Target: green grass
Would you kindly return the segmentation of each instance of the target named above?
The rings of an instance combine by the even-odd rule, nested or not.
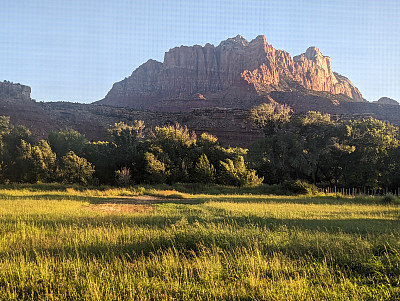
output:
[[[173,187],[117,188],[105,187],[99,188],[67,187],[60,185],[16,185],[0,187],[0,300],[267,300],[400,300],[400,208],[397,204],[381,205],[381,198],[366,197],[344,198],[333,196],[280,196],[256,194],[256,190],[236,193],[234,189],[227,188],[231,194],[195,194],[178,186]]]

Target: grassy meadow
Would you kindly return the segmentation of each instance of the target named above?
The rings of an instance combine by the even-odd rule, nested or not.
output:
[[[184,189],[171,190],[164,187],[90,189],[57,185],[16,185],[0,187],[0,300],[400,300],[400,207],[397,200],[385,205],[381,197],[304,196],[278,196],[263,194],[260,189],[250,190],[226,189],[221,193],[212,189],[191,193]]]

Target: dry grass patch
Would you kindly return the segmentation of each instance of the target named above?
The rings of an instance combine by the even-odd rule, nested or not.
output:
[[[153,211],[154,207],[150,204],[146,205],[142,204],[133,204],[113,203],[102,203],[104,204],[90,205],[88,208],[91,210],[103,212],[108,213],[148,213]]]
[[[107,199],[97,204],[92,204],[87,207],[91,210],[98,211],[108,213],[148,213],[154,211],[154,207],[153,204],[162,200],[160,198],[152,196],[137,196],[133,198],[129,197],[114,199]]]

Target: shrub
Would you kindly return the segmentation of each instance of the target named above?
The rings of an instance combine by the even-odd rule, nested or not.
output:
[[[232,185],[241,187],[242,186],[257,186],[261,184],[264,178],[259,178],[256,174],[256,170],[248,170],[245,164],[243,156],[238,156],[236,160],[226,159],[225,162],[220,161],[221,169],[220,180],[221,184],[228,185]]]
[[[294,181],[286,181],[282,184],[282,188],[288,192],[296,194],[315,194],[318,192],[318,188],[314,185],[304,181],[298,180]]]
[[[124,167],[119,170],[116,170],[115,172],[116,182],[118,186],[121,186],[126,187],[129,185],[131,177],[131,173],[129,168],[125,167]]]
[[[394,195],[390,194],[385,195],[381,200],[380,200],[382,204],[390,205],[391,204],[399,203],[398,197],[397,199]]]

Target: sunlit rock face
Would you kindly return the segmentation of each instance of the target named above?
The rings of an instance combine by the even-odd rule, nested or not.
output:
[[[130,77],[114,84],[112,88],[103,100],[97,103],[118,106],[126,106],[138,109],[163,110],[183,110],[198,107],[221,106],[225,107],[248,108],[273,91],[296,91],[299,87],[315,91],[324,91],[334,94],[343,94],[353,101],[359,102],[363,101],[362,95],[358,90],[347,78],[332,71],[330,58],[322,55],[317,47],[309,47],[306,52],[293,58],[286,51],[278,50],[268,44],[265,36],[261,35],[249,42],[239,35],[222,42],[217,46],[209,44],[202,46],[197,45],[176,47],[165,53],[163,63],[151,60],[145,63],[135,70]],[[182,106],[182,101],[187,101]]]
[[[362,95],[356,87],[345,77],[333,72],[331,68],[331,57],[323,56],[317,47],[309,47],[306,52],[293,58],[296,71],[294,75],[296,81],[297,81],[307,88],[316,91],[326,91],[335,94],[342,94],[351,98],[355,101],[363,101]]]

